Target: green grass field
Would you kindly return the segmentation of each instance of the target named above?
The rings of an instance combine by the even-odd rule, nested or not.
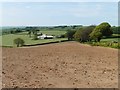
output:
[[[40,32],[44,33],[42,34],[53,35],[61,35],[66,33],[66,31],[65,30],[61,31],[63,30],[41,30]]]
[[[64,40],[67,40],[67,38],[60,38],[50,39],[46,39],[40,40],[42,39],[36,40],[31,40],[33,39],[28,37],[30,36],[27,34],[29,32],[22,32],[24,33],[13,34],[9,34],[0,36],[1,39],[2,37],[2,46],[15,46],[13,42],[15,38],[20,38],[24,40],[25,41],[25,45],[38,44],[52,42]],[[51,35],[59,35],[64,34],[67,32],[65,31],[60,31],[50,30],[52,31],[43,30],[45,31],[41,31],[39,32],[44,34]]]
[[[2,46],[15,46],[14,42],[13,44],[14,39],[19,38],[23,39],[25,41],[25,45],[39,44],[51,42],[59,41],[63,40],[67,40],[67,38],[61,38],[49,39],[45,39],[41,40],[43,39],[36,40],[32,40],[32,38],[29,38],[28,32],[23,32],[21,33],[13,34],[9,34],[0,36],[0,40],[2,37]],[[55,36],[64,34],[67,32],[63,30],[64,31],[60,30],[40,30],[39,34],[40,33],[41,33],[49,35],[55,35]],[[117,41],[118,43],[118,38],[107,38],[105,39],[101,39],[100,43],[101,41],[102,45],[103,43],[107,43],[113,41]],[[118,36],[116,34],[113,36]]]
[[[56,35],[54,36],[65,34],[67,32],[64,30],[41,30],[37,33],[41,33],[49,35]],[[21,32],[23,33],[18,33],[18,35],[27,35],[29,33],[27,32]]]
[[[101,43],[103,41],[109,42],[110,41],[117,41],[117,43],[120,39],[118,38],[108,38],[104,39],[101,39]]]

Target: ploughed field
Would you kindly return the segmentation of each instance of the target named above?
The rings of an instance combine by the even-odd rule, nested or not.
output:
[[[86,45],[81,44],[77,42],[63,42],[61,43],[44,45],[40,46],[29,47],[17,48],[3,48],[3,60],[2,65],[3,69],[2,74],[2,86],[5,87],[17,87],[42,88],[40,87],[47,88],[78,88],[76,87],[83,88],[117,88],[118,86],[118,50],[116,49],[102,47],[98,47]]]

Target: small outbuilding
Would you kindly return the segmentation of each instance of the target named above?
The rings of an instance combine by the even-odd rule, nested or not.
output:
[[[39,39],[53,39],[54,37],[54,36],[43,34],[43,35],[36,37]]]

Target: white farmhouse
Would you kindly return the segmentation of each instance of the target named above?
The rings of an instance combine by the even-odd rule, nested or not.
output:
[[[54,37],[55,36],[51,36],[49,35],[44,34],[42,35],[37,37],[40,39],[53,39]]]

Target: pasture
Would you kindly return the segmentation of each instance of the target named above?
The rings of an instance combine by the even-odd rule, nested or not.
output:
[[[1,39],[2,37],[2,46],[15,46],[13,42],[15,38],[20,38],[24,40],[25,41],[25,45],[38,44],[52,42],[64,40],[67,40],[67,38],[59,38],[51,39],[47,39],[39,40],[41,39],[37,40],[32,40],[33,35],[31,38],[30,38],[28,34],[28,32],[23,32],[21,33],[13,34],[9,34],[0,36]],[[51,35],[56,35],[54,36],[65,34],[66,32],[67,31],[62,31],[58,30],[60,31],[53,30],[49,31],[51,30],[43,30],[39,32],[44,34]]]

